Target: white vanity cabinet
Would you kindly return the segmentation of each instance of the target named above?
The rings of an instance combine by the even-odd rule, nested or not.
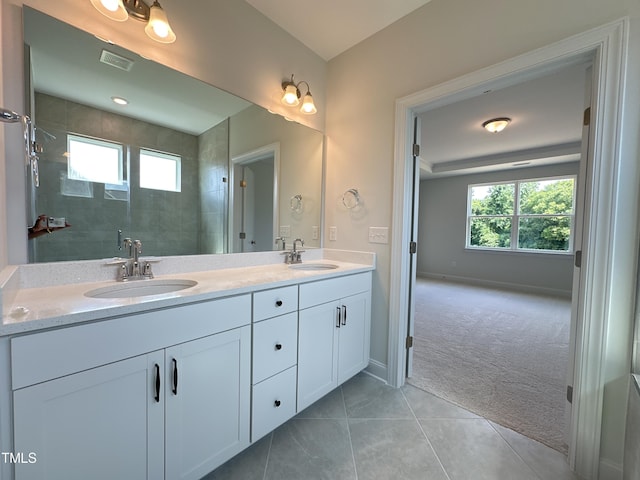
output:
[[[35,453],[37,462],[15,465],[16,480],[53,478],[76,479],[199,479],[249,445],[251,333],[251,296],[243,295],[108,320],[100,322],[11,338],[14,439],[14,451]]]
[[[297,407],[299,412],[366,367],[369,359],[371,300],[371,272],[308,283],[300,285],[299,302]]]
[[[163,352],[153,352],[14,391],[14,451],[35,453],[35,464],[16,464],[15,480],[55,478],[76,479],[106,479],[122,478],[141,479],[164,478],[164,401],[154,401],[156,379],[163,373]]]
[[[294,285],[254,293],[253,332],[252,418],[251,441],[256,441],[295,415],[296,411],[296,403],[298,315],[298,286]]]

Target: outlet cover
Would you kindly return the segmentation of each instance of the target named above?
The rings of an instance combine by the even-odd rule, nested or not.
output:
[[[369,239],[369,243],[387,244],[389,243],[388,236],[388,227],[369,227],[369,233],[368,237]]]
[[[319,227],[317,226],[312,226],[312,239],[314,240],[318,240],[319,236]]]
[[[332,241],[337,241],[337,227],[335,226],[331,226],[329,229],[329,240]]]

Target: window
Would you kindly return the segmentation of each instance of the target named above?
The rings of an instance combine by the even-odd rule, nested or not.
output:
[[[140,187],[143,188],[179,192],[181,191],[181,157],[175,155],[140,149]]]
[[[120,144],[74,135],[67,135],[67,151],[68,179],[121,185],[123,181],[123,148]]]
[[[572,248],[575,200],[575,176],[570,176],[489,184],[469,185],[468,194],[467,239],[466,244],[467,248],[483,248],[512,250],[569,252]]]

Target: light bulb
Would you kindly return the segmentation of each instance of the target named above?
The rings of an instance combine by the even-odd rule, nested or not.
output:
[[[308,91],[304,97],[302,105],[300,109],[302,113],[307,114],[313,114],[317,113],[317,110],[314,103],[312,96]]]
[[[291,83],[286,85],[282,99],[282,103],[289,106],[296,106],[299,104],[298,91],[297,87]]]
[[[117,10],[119,6],[119,1],[117,0],[101,0],[102,5],[108,10],[112,12],[118,11]]]
[[[152,39],[161,43],[172,43],[176,41],[176,36],[169,24],[166,14],[157,1],[156,0],[150,8],[149,20],[145,29],[145,33]]]
[[[102,14],[111,19],[117,21],[126,21],[128,18],[128,13],[125,8],[121,0],[91,0],[92,5]]]

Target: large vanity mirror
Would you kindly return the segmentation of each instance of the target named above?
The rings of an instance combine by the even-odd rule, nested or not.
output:
[[[305,247],[319,246],[324,138],[322,133],[272,114],[262,108],[98,38],[30,8],[24,6],[24,35],[29,99],[37,143],[43,148],[39,156],[39,186],[30,180],[28,213],[34,220],[43,214],[49,223],[49,233],[29,239],[30,262],[97,259],[127,255],[119,248],[124,237],[142,240],[144,255],[161,256],[263,251],[282,248],[282,237],[288,247],[295,238],[304,238]]]

